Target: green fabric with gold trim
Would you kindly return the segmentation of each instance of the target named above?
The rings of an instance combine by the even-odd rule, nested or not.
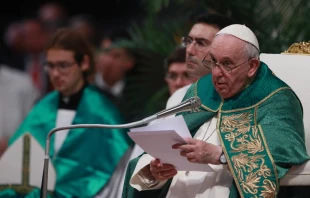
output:
[[[54,134],[51,139],[51,145],[50,158],[55,168],[57,176],[55,189],[54,193],[55,197],[92,197],[98,193],[110,179],[119,161],[129,147],[131,142],[125,130],[117,129],[87,128],[89,129],[74,129],[70,130],[59,152],[54,156]],[[59,92],[55,91],[45,97],[33,108],[19,128],[9,141],[10,146],[18,138],[22,135],[28,132],[38,141],[43,148],[45,148],[47,134],[51,129],[55,128],[58,105]],[[72,124],[121,124],[123,121],[118,111],[108,99],[96,88],[92,86],[87,86],[84,90]],[[0,192],[0,197],[12,196],[12,189]],[[39,197],[39,193],[38,189],[34,189],[26,197]]]
[[[200,79],[189,88],[183,100],[197,95],[202,100],[202,105],[199,112],[193,113],[182,113],[193,137],[201,125],[217,114],[218,114],[218,120],[217,131],[221,141],[234,181],[230,191],[229,198],[246,197],[276,197],[279,187],[279,179],[285,175],[291,166],[295,165],[299,165],[310,159],[306,152],[303,119],[302,106],[298,98],[289,86],[274,75],[267,65],[262,62],[253,82],[249,85],[244,90],[228,100],[223,100],[216,91],[212,83],[212,76],[208,75]],[[127,173],[123,193],[123,198],[134,198],[143,197],[140,192],[130,186],[129,181],[136,165],[137,159],[130,162]],[[144,191],[144,197],[165,197],[169,188],[172,179],[160,190],[156,190]]]

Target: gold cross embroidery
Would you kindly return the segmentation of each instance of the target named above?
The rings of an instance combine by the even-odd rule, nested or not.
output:
[[[30,136],[29,134],[25,134],[23,140],[23,160],[22,165],[23,163],[22,170],[22,183],[20,184],[14,184],[0,185],[0,191],[2,191],[8,189],[13,189],[17,194],[21,194],[25,195],[29,193],[37,187],[35,187],[30,185],[29,183],[30,163],[30,151],[31,145],[30,140]],[[54,194],[51,192],[49,192],[49,194]]]

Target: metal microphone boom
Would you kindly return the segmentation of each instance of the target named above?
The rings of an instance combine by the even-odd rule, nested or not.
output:
[[[172,107],[159,112],[142,120],[126,124],[114,125],[92,124],[83,124],[71,125],[63,127],[55,128],[50,131],[47,136],[46,143],[44,162],[42,181],[41,190],[41,198],[47,198],[47,194],[48,174],[49,153],[50,151],[50,139],[52,135],[56,132],[63,130],[69,129],[84,128],[114,128],[112,129],[119,128],[130,128],[141,125],[146,124],[154,120],[166,117],[177,113],[191,111],[189,112],[194,112],[198,110],[201,104],[200,98],[196,97],[192,97],[175,106]]]

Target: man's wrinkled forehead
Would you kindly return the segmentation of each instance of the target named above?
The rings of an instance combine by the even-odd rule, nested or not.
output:
[[[221,35],[216,35],[211,45],[211,48],[210,55],[214,55],[216,53],[235,53],[237,54],[242,53],[244,52],[245,42],[231,35],[223,34],[219,34]]]

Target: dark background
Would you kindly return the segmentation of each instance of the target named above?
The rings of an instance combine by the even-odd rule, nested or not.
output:
[[[128,26],[131,21],[139,20],[143,15],[140,0],[77,0],[50,1],[46,0],[32,0],[18,1],[7,0],[1,1],[0,12],[0,21],[1,33],[2,33],[7,24],[11,21],[31,17],[36,17],[38,8],[43,4],[47,2],[59,2],[64,6],[68,13],[69,17],[73,15],[86,13],[91,15],[99,25],[103,27],[115,26]]]

